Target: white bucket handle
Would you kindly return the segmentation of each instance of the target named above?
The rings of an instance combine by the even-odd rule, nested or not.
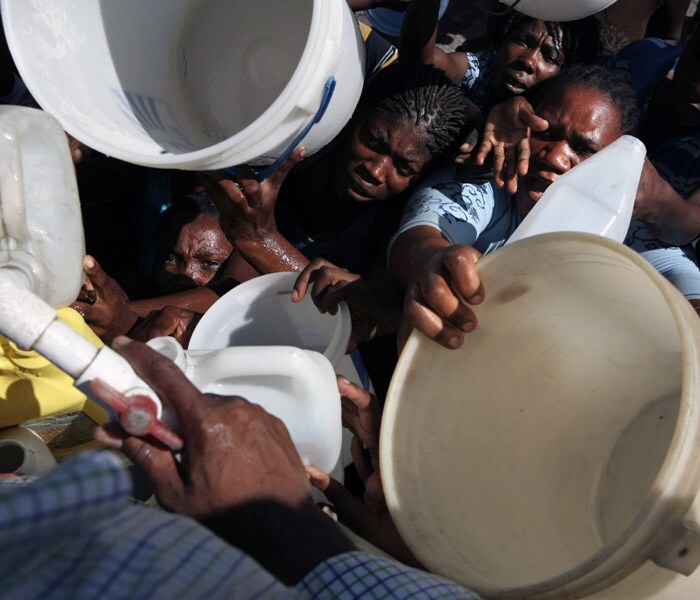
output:
[[[336,87],[336,77],[330,76],[325,83],[323,95],[319,108],[307,125],[301,130],[288,146],[273,163],[267,166],[261,171],[256,173],[257,180],[261,183],[274,174],[289,157],[295,149],[308,134],[314,125],[321,121],[329,105]],[[228,175],[234,177],[236,176],[236,167],[230,167],[222,170]]]

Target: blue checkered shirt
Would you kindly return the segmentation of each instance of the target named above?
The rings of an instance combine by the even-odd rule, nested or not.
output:
[[[32,481],[2,480],[0,484],[0,598],[26,600],[42,598],[80,600],[88,598],[113,599],[177,599],[332,598],[420,599],[455,598],[476,599],[474,595],[456,584],[385,559],[358,552],[346,553],[327,560],[306,576],[295,589],[286,587],[245,554],[229,545],[192,519],[134,503],[129,500],[131,482],[119,459],[109,452],[93,452],[77,456],[43,477]]]

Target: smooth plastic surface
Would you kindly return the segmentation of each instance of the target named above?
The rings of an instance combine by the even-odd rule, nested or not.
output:
[[[334,75],[338,85],[327,112],[304,141],[308,156],[333,139],[352,116],[364,82],[364,46],[354,17],[344,0],[118,0],[4,0],[0,3],[7,40],[25,83],[43,108],[58,118],[66,130],[91,147],[122,160],[154,167],[202,170],[227,167],[244,163],[267,164],[273,162],[318,110],[327,79]]]
[[[56,461],[49,449],[38,434],[24,427],[11,427],[0,430],[0,473],[14,473],[24,475],[41,476],[56,466]]]
[[[610,240],[588,234],[556,233],[529,238],[488,255],[478,265],[487,297],[475,310],[479,324],[460,350],[449,351],[415,332],[408,342],[394,374],[383,416],[380,453],[383,483],[389,509],[405,541],[427,567],[491,598],[547,598],[580,597],[603,589],[599,598],[682,598],[677,587],[695,579],[695,599],[700,585],[695,573],[690,579],[652,564],[665,561],[681,539],[690,542],[673,556],[693,571],[700,552],[683,523],[700,485],[700,356],[700,321],[688,302],[638,254]]]
[[[258,346],[287,345],[322,353],[335,368],[344,357],[350,337],[352,324],[347,305],[341,304],[336,315],[321,314],[315,306],[309,294],[300,304],[292,302],[291,293],[299,273],[270,274],[256,278],[238,286],[219,299],[205,314],[193,332],[189,345],[190,350],[206,350],[224,348],[230,346]]]
[[[511,243],[534,235],[558,231],[573,231],[597,234],[622,243],[628,231],[647,150],[642,142],[631,136],[622,137],[558,178],[545,192],[506,243]]]
[[[213,351],[184,351],[173,338],[156,338],[148,344],[175,362],[200,391],[226,395],[237,395],[260,406],[283,421],[304,463],[329,472],[334,470],[339,460],[341,447],[341,404],[334,371],[329,361],[319,353],[286,346],[247,347],[225,348]]]
[[[43,111],[24,107],[0,106],[0,267],[23,272],[29,280],[30,290],[53,307],[67,306],[77,298],[82,280],[82,259],[84,252],[84,238],[74,166],[71,161],[65,134],[56,120]]]
[[[579,19],[592,15],[605,9],[614,4],[616,0],[501,0],[502,3],[513,7],[518,11],[529,16],[548,21],[567,21]]]
[[[372,28],[382,32],[390,36],[397,37],[400,35],[405,12],[384,8],[371,8],[363,11],[366,18]],[[449,0],[441,0],[439,10],[439,20],[444,15],[449,5]]]

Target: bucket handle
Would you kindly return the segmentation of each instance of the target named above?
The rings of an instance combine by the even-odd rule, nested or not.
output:
[[[321,121],[330,103],[336,87],[336,78],[331,75],[327,80],[324,86],[324,91],[319,108],[314,116],[292,141],[276,160],[261,171],[256,173],[256,177],[259,182],[263,182],[277,171],[308,134],[314,125]],[[234,177],[236,176],[236,167],[230,167],[222,170],[228,175]]]

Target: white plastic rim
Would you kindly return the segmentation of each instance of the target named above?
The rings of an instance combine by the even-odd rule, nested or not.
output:
[[[583,233],[552,233],[525,239],[483,258],[479,266],[487,298],[476,310],[479,326],[459,351],[448,351],[416,332],[410,337],[394,374],[383,415],[380,450],[382,476],[388,507],[404,540],[427,568],[492,598],[539,598],[582,597],[623,579],[665,548],[696,496],[700,480],[699,373],[700,324],[690,304],[638,254],[605,238]],[[650,423],[661,431],[650,463],[627,452],[630,435]],[[619,469],[630,488],[615,486],[615,469],[625,464],[636,469]]]
[[[344,0],[177,0],[157,1],[123,0],[114,3],[97,0],[3,0],[0,4],[8,43],[24,81],[41,106],[60,121],[65,130],[93,148],[126,161],[153,167],[201,170],[227,167],[244,163],[268,164],[280,155],[318,110],[328,77],[334,76],[337,82],[334,97],[320,124],[315,125],[304,140],[308,156],[332,140],[349,120],[360,96],[364,78],[364,49],[355,18]]]
[[[301,303],[293,303],[290,296],[299,273],[288,272],[264,275],[253,279],[238,286],[220,298],[205,314],[194,330],[189,343],[189,350],[208,350],[236,346],[293,346],[322,353],[335,368],[344,357],[350,338],[352,323],[347,304],[341,303],[336,315],[319,313],[308,293]]]
[[[509,6],[513,6],[519,12],[538,19],[549,21],[567,21],[581,19],[606,9],[617,1],[615,0],[519,0],[499,0],[503,3]]]

